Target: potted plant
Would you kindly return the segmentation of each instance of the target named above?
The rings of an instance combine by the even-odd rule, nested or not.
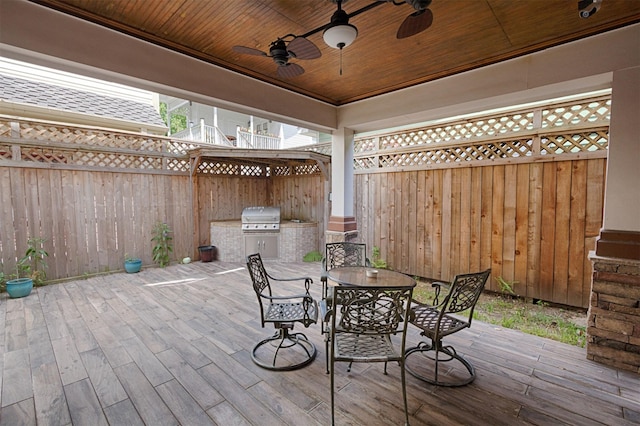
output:
[[[141,269],[142,264],[142,260],[141,259],[136,257],[132,257],[128,255],[125,255],[124,267],[126,272],[129,273],[136,273],[140,271]]]
[[[10,298],[19,298],[28,296],[31,292],[33,287],[33,280],[27,275],[30,275],[30,265],[24,261],[24,256],[16,264],[15,273],[11,275],[12,279],[6,281],[5,285],[7,293],[9,294]]]
[[[29,238],[27,242],[27,249],[24,256],[17,261],[16,266],[16,271],[12,275],[13,279],[8,280],[5,284],[7,292],[11,298],[18,298],[28,296],[31,292],[34,285],[38,286],[43,285],[46,278],[46,263],[44,259],[48,254],[43,246],[45,239],[41,238]],[[5,278],[3,273],[0,282]]]

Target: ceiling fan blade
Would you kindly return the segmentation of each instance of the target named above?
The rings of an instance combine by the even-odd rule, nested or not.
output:
[[[433,14],[429,8],[421,11],[417,11],[408,16],[403,22],[399,28],[396,37],[399,39],[407,38],[417,34],[425,30],[431,26],[433,22]]]
[[[287,45],[287,51],[291,53],[295,58],[300,59],[306,60],[315,59],[321,57],[321,53],[317,46],[313,43],[307,39],[303,37],[296,37]]]
[[[293,63],[287,63],[289,64],[279,66],[277,70],[277,75],[283,78],[292,78],[300,75],[304,73],[304,68],[297,64]]]
[[[252,48],[243,46],[233,46],[232,50],[238,53],[245,54],[260,56],[268,56],[266,53],[257,49]]]

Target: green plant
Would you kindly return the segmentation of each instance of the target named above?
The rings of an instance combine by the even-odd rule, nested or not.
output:
[[[173,250],[172,244],[171,229],[166,223],[158,222],[153,229],[153,236],[151,240],[154,244],[152,251],[152,255],[153,261],[161,267],[164,267],[170,264],[170,254]]]
[[[45,259],[49,254],[44,248],[45,239],[37,237],[32,237],[27,240],[27,249],[24,256],[17,261],[16,268],[16,278],[19,278],[23,276],[32,278],[34,286],[39,286],[43,285],[46,278],[46,271],[47,265]]]
[[[519,281],[509,281],[505,280],[502,276],[499,276],[495,278],[500,288],[503,293],[508,293],[512,295],[515,295],[513,288],[518,282]]]
[[[385,260],[380,257],[380,251],[379,247],[375,246],[374,245],[372,255],[371,266],[378,269],[386,269],[389,267],[388,266]]]
[[[312,251],[304,255],[303,260],[305,262],[317,262],[322,260],[323,259],[323,255],[318,251]]]
[[[129,254],[125,254],[125,262],[135,262],[139,260],[140,260],[140,258],[131,256]]]

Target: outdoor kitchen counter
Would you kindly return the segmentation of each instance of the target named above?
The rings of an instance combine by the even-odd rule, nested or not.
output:
[[[276,233],[279,246],[277,260],[283,262],[301,262],[304,255],[311,251],[318,250],[318,239],[319,231],[317,222],[296,222],[284,219],[280,224],[280,232]],[[274,232],[253,232],[249,234],[242,231],[241,226],[241,220],[227,220],[210,222],[210,244],[218,247],[218,257],[219,261],[244,262],[246,257],[245,248],[245,235],[274,235]]]

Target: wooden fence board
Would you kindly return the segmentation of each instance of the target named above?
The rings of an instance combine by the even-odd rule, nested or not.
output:
[[[482,179],[481,212],[481,238],[480,242],[481,270],[482,270],[492,267],[491,247],[492,237],[492,222],[493,179],[493,169],[490,167],[482,167]]]
[[[425,202],[424,217],[425,239],[424,267],[423,277],[435,277],[434,268],[435,261],[434,252],[434,186],[434,172],[429,172],[425,174],[424,181]]]
[[[402,230],[403,232],[402,241],[408,242],[401,245],[401,260],[402,270],[415,270],[415,262],[411,263],[410,259],[415,252],[416,243],[415,238],[416,233],[415,212],[415,199],[416,195],[415,184],[415,171],[403,173],[404,177],[403,179],[402,194],[405,194],[402,198],[403,203],[402,208]]]
[[[543,181],[543,164],[531,164],[529,167],[530,171],[529,175],[530,187],[528,205],[528,222],[529,226],[528,231],[527,250],[528,256],[527,263],[526,294],[530,297],[541,297],[540,272],[541,240]]]
[[[470,201],[469,228],[469,271],[479,271],[482,269],[481,252],[482,230],[482,172],[483,168],[475,167],[477,168],[471,168]]]
[[[498,277],[503,276],[504,272],[502,267],[503,243],[504,207],[505,183],[505,166],[495,166],[493,169],[493,188],[492,211],[491,234],[491,261],[492,277]],[[491,290],[496,291],[500,291],[500,287],[492,281],[487,283],[486,287]]]
[[[471,271],[471,228],[474,224],[471,220],[472,210],[471,200],[473,195],[472,188],[473,183],[472,176],[472,168],[464,168],[459,171],[460,177],[459,191],[460,197],[460,218],[458,226],[460,230],[459,244],[460,258],[458,265],[455,272],[462,271]]]
[[[413,269],[419,276],[425,276],[425,245],[427,238],[425,230],[425,222],[424,218],[427,204],[427,200],[425,182],[426,171],[418,171],[416,174],[416,185],[415,183],[416,199],[415,216],[416,228],[415,232],[416,238],[415,251],[412,257],[414,260]]]
[[[540,248],[539,279],[540,293],[540,298],[544,300],[553,300],[553,277],[555,253],[554,249],[555,233],[556,179],[556,163],[545,163],[543,169],[543,187],[541,208],[542,208],[540,240],[541,240]]]
[[[554,267],[553,286],[553,299],[565,304],[567,303],[568,278],[568,255],[569,251],[570,207],[572,168],[572,162],[556,162],[557,186],[555,210],[555,241],[554,250],[559,253],[553,263]]]
[[[442,222],[443,210],[443,184],[444,170],[434,170],[433,189],[433,203],[432,226],[432,257],[431,261],[433,266],[432,277],[437,277],[447,281],[451,278],[444,275],[444,269],[443,262],[439,262],[438,259],[443,259],[443,250],[442,243],[443,237],[442,232],[443,220]],[[445,258],[448,255],[444,254]]]
[[[516,201],[515,224],[514,280],[518,283],[514,285],[514,291],[519,295],[527,296],[528,251],[529,209],[530,169],[529,165],[522,165],[517,168],[516,188],[517,187]]]
[[[47,240],[45,247],[49,255],[47,262],[48,267],[46,272],[48,277],[52,277],[65,276],[66,270],[63,266],[64,254],[57,251],[57,247],[65,247],[63,228],[64,224],[62,190],[61,171],[57,170],[49,170],[46,179],[51,202],[49,214],[51,219],[51,227],[45,231],[44,236]]]
[[[585,238],[586,193],[587,168],[586,160],[573,161],[570,194],[569,243],[567,293],[567,305],[581,305],[584,292],[590,292],[590,287],[585,286],[584,271],[584,265],[585,259],[583,255],[584,250]]]
[[[514,282],[515,278],[515,263],[516,241],[516,217],[517,195],[519,189],[517,179],[517,166],[513,165],[506,165],[504,168],[504,197],[502,233],[503,242],[502,247],[502,277],[509,282]],[[518,293],[516,286],[514,283],[513,291]]]

